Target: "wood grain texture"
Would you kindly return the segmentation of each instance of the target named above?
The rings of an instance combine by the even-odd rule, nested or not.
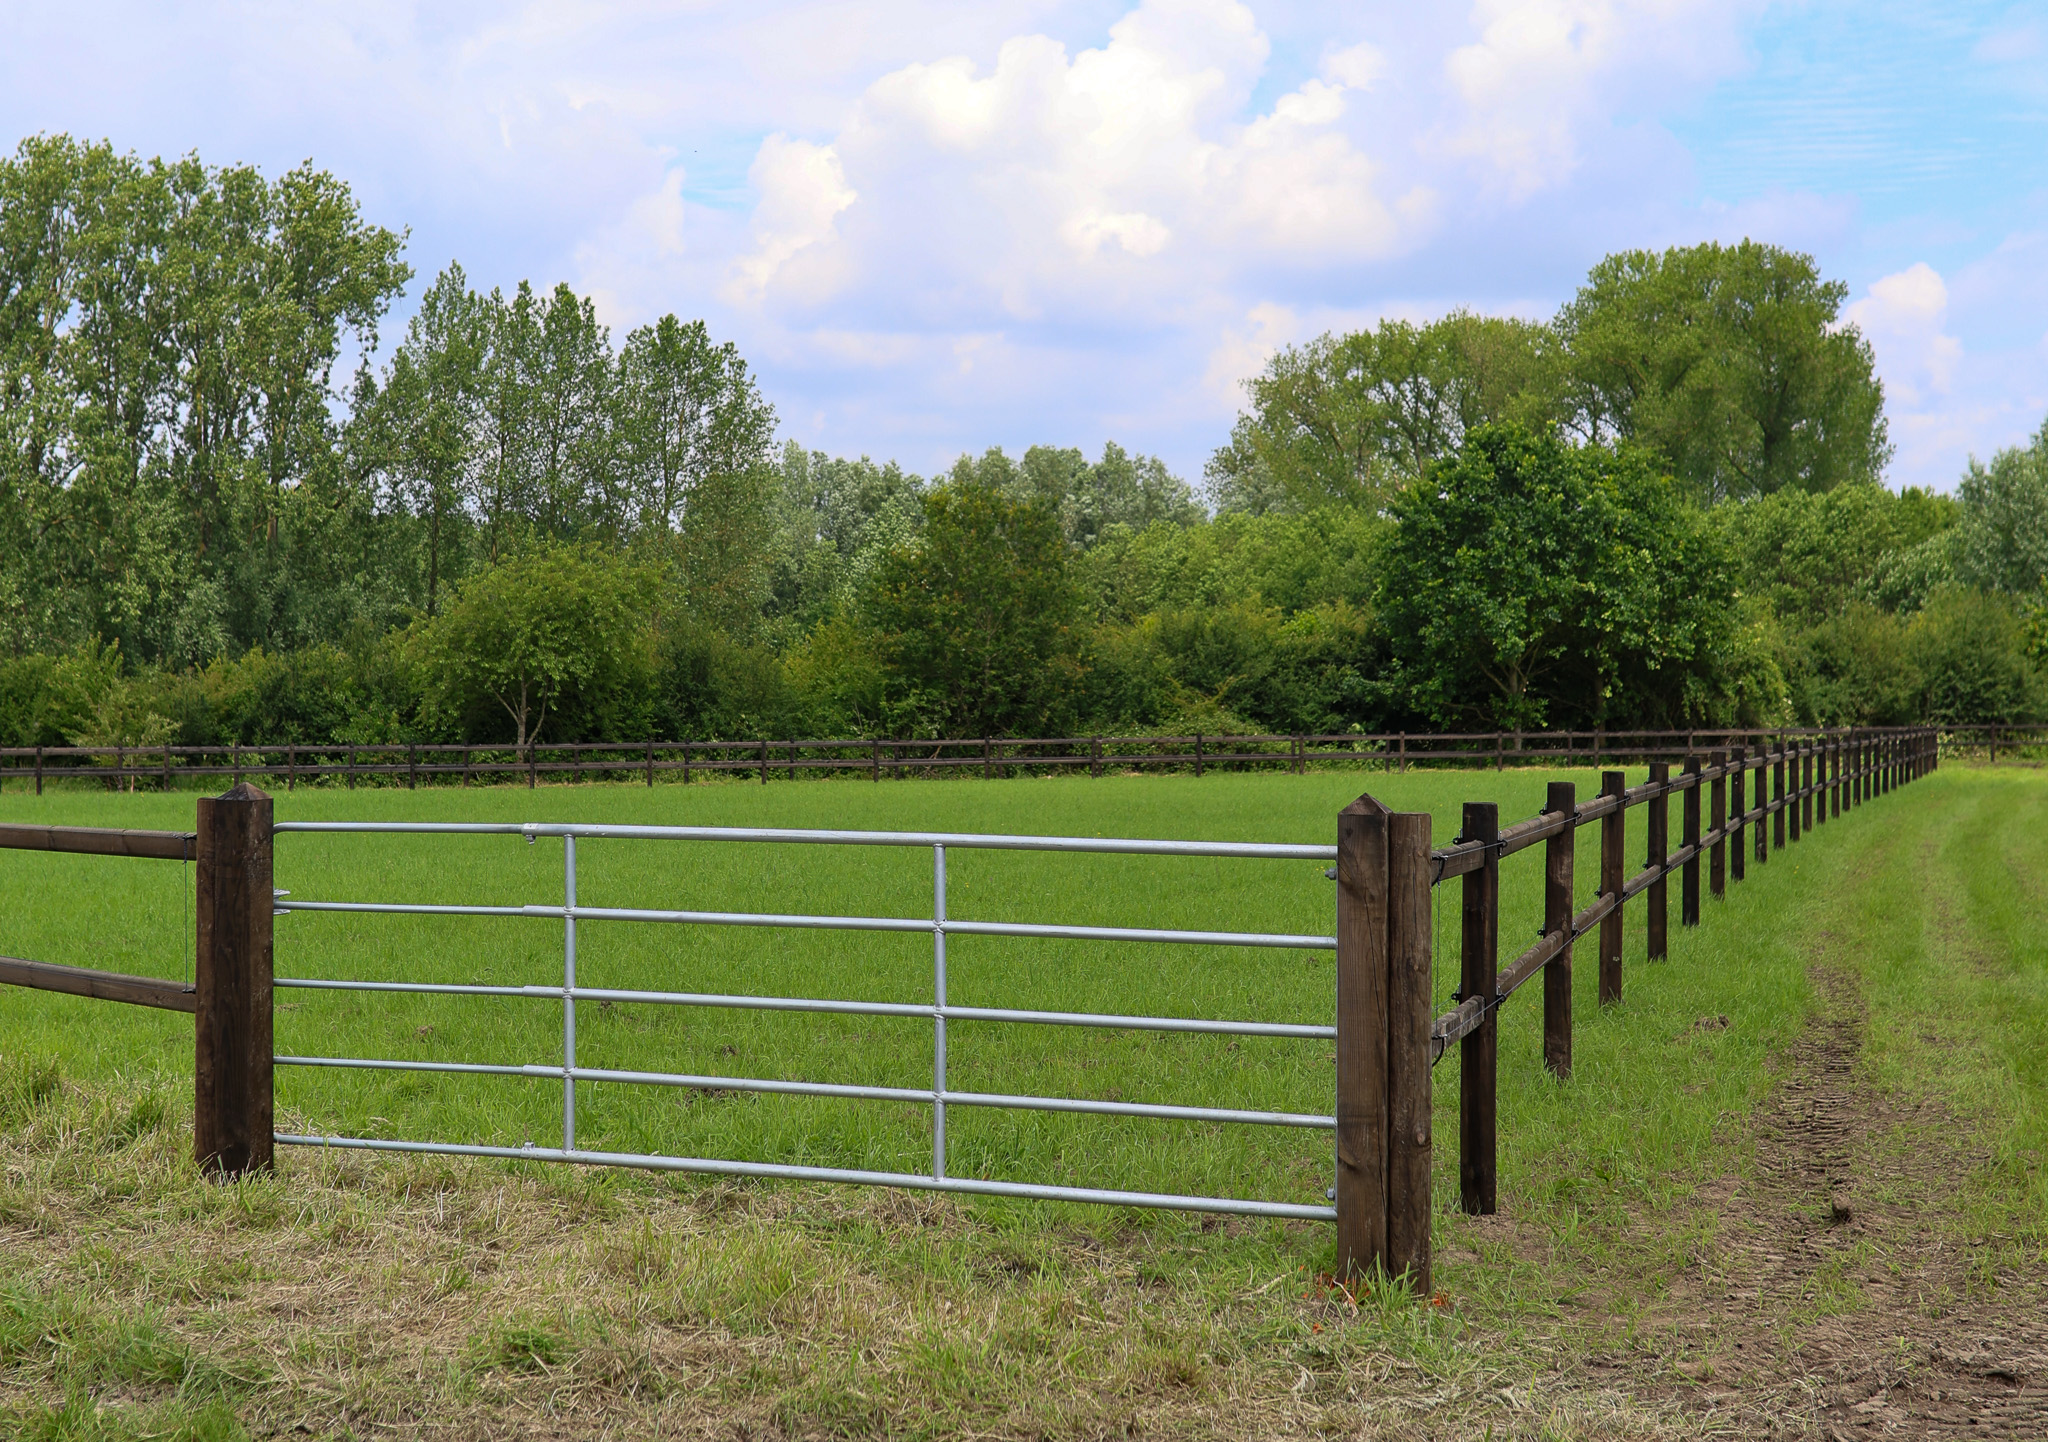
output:
[[[1338,814],[1336,998],[1335,1203],[1337,1214],[1337,1276],[1364,1277],[1386,1264],[1387,1174],[1387,979],[1388,810],[1367,794]]]
[[[83,854],[177,860],[194,860],[196,839],[194,833],[104,828],[0,824],[0,848],[56,851]]]
[[[273,1142],[272,1041],[272,837],[273,813],[271,797],[245,782],[221,796],[198,801],[194,1147],[196,1160],[206,1170],[229,1177],[271,1168]]]
[[[1430,1038],[1432,1003],[1431,818],[1428,813],[1397,813],[1388,818],[1388,1161],[1387,1270],[1425,1298],[1431,1290],[1432,1174],[1432,1083]]]
[[[85,997],[136,1004],[190,1013],[196,1010],[195,987],[179,981],[65,966],[0,956],[0,983]]]

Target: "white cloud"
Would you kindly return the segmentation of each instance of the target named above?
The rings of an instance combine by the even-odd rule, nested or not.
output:
[[[1232,0],[1146,0],[1109,28],[1107,44],[1073,53],[1053,38],[1033,34],[1005,40],[987,70],[963,55],[904,65],[869,84],[828,144],[810,146],[800,176],[788,157],[801,142],[775,136],[761,148],[757,245],[738,265],[747,291],[796,318],[839,296],[848,307],[891,312],[901,324],[968,326],[1061,318],[1081,307],[1156,319],[1165,307],[1186,311],[1188,291],[1277,260],[1325,263],[1380,259],[1413,244],[1432,221],[1431,197],[1417,188],[1389,201],[1379,187],[1380,166],[1345,129],[1349,96],[1384,68],[1372,47],[1354,44],[1249,120],[1239,118],[1267,62],[1269,45],[1248,8]],[[799,256],[815,262],[791,285]]]
[[[728,298],[744,301],[758,300],[793,262],[820,260],[836,235],[836,218],[859,198],[848,185],[836,150],[775,134],[764,141],[748,176],[760,197],[753,216],[754,250],[736,262]],[[801,267],[797,283],[809,290],[830,289],[835,282],[836,268],[828,261]]]
[[[1910,408],[1949,392],[1964,351],[1960,340],[1944,331],[1949,301],[1947,286],[1940,274],[1923,261],[1904,270],[1881,278],[1870,285],[1868,294],[1847,307],[1843,318],[1857,326],[1870,341],[1889,396]]]
[[[1477,0],[1472,13],[1479,38],[1449,52],[1443,72],[1465,110],[1444,141],[1449,153],[1479,160],[1490,167],[1512,198],[1520,199],[1565,182],[1584,163],[1587,132],[1604,129],[1618,110],[1653,96],[1666,107],[1738,68],[1740,23],[1753,4],[1719,0]]]

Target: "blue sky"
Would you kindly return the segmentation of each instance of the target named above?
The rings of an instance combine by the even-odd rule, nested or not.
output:
[[[1458,306],[1545,316],[1609,250],[1751,236],[1811,252],[1851,292],[1850,314],[1876,348],[1897,455],[1889,480],[1951,489],[1969,458],[2021,441],[2048,419],[2048,6],[1498,0],[1441,7],[1220,0],[769,3],[516,6],[312,3],[8,7],[0,13],[0,129],[105,138],[145,155],[183,153],[281,170],[309,157],[349,181],[372,219],[408,228],[417,289],[452,258],[484,286],[568,280],[621,329],[673,310],[739,343],[796,440],[933,471],[963,451],[1040,442],[1155,451],[1190,479],[1227,434],[1243,379],[1277,346],[1387,316],[1422,319]]]

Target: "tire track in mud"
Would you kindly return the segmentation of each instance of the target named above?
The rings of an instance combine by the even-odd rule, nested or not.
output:
[[[1786,1079],[1758,1117],[1755,1164],[1748,1179],[1721,1185],[1711,1197],[1720,1238],[1696,1280],[1672,1298],[1688,1311],[1697,1355],[1676,1369],[1694,1381],[1680,1400],[1747,1437],[2048,1438],[2048,1327],[2041,1310],[2040,1278],[2007,1278],[1987,1289],[1978,1257],[1986,1239],[1961,1239],[1946,1221],[1968,1176],[1983,1162],[1970,1151],[1969,1132],[1934,1101],[1904,1102],[1877,1094],[1858,1070],[1868,1013],[1853,974],[1819,965],[1811,972],[1824,1006],[1789,1055]]]

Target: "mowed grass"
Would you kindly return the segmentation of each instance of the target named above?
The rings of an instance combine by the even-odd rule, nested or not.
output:
[[[278,819],[564,821],[978,831],[1305,842],[1332,840],[1337,810],[1363,790],[1399,810],[1431,810],[1440,844],[1456,835],[1463,801],[1496,801],[1505,824],[1540,810],[1547,782],[1564,777],[1590,797],[1598,774],[1520,770],[895,783],[297,791],[277,796]],[[1799,1026],[1808,985],[1798,964],[1755,964],[1787,934],[1780,918],[1816,837],[1716,909],[1715,926],[1673,943],[1680,965],[1643,969],[1641,925],[1630,927],[1630,1005],[1600,1014],[1590,941],[1579,948],[1575,1079],[1561,1088],[1542,1072],[1539,990],[1520,995],[1502,1016],[1503,1145],[1509,1175],[1519,1159],[1586,1150],[1594,1181],[1639,1174],[1643,1187],[1710,1143],[1713,1119],[1762,1084],[1761,1058]],[[955,1005],[1324,1023],[1333,1015],[1334,961],[1329,952],[951,936],[948,999]],[[1323,934],[1334,930],[1334,888],[1319,863],[953,850],[947,860],[952,918]],[[957,1176],[1321,1202],[1332,1178],[1327,1131],[958,1108],[948,1109],[948,1169]],[[953,1021],[946,1079],[954,1090],[1318,1113],[1332,1109],[1331,1044]],[[578,1063],[592,1067],[915,1088],[931,1084],[932,1028],[920,1020],[582,1002],[578,1009]],[[924,849],[583,840],[577,850],[582,905],[929,917],[933,856]],[[930,1167],[930,1108],[904,1103],[785,1097],[726,1090],[582,1083],[576,1141],[587,1148],[907,1171]],[[590,986],[923,1002],[933,994],[930,936],[582,921],[577,980]],[[0,951],[43,960],[171,976],[189,965],[187,877],[176,864],[9,852],[4,858],[14,902],[0,921]],[[562,900],[562,842],[504,837],[281,835],[276,881],[298,898],[518,905]],[[278,975],[512,985],[560,984],[563,928],[557,920],[296,914],[277,919]],[[550,1147],[561,1140],[561,1084],[555,1081],[282,1067],[277,1088],[284,1125],[325,1133]],[[279,1054],[546,1065],[562,1057],[560,1002],[279,991]],[[177,1074],[190,1066],[186,1019],[46,994],[11,993],[0,1019],[0,1050],[59,1055],[72,1075]],[[75,793],[0,798],[0,815],[84,824],[190,827],[193,797]],[[1541,917],[1541,847],[1509,860],[1503,875],[1502,962],[1536,937]],[[1679,1053],[1662,1045],[1673,1023],[1708,1009],[1742,1014],[1742,1026]],[[1438,999],[1457,985],[1456,883],[1437,899]],[[1599,837],[1586,827],[1576,857],[1580,905],[1596,890]],[[1439,1096],[1440,1155],[1454,1163],[1455,1087]],[[1630,866],[1644,851],[1639,808]]]

